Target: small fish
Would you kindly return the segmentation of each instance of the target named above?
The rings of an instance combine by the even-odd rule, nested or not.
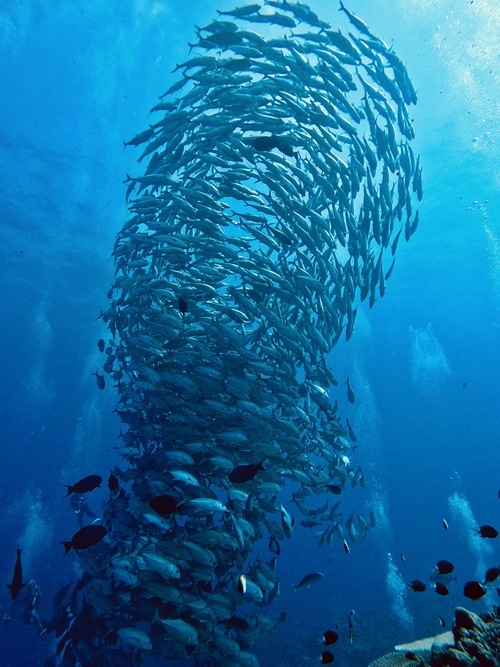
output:
[[[238,579],[237,589],[239,593],[244,594],[246,593],[247,587],[246,576],[243,574],[241,574]]]
[[[321,572],[315,572],[307,575],[296,585],[295,584],[295,589],[302,588],[308,588],[322,580],[324,576]]]
[[[5,586],[10,590],[12,601],[16,598],[19,592],[26,584],[22,582],[23,577],[22,572],[21,556],[22,548],[17,547],[17,555],[13,574],[12,583]]]
[[[449,529],[449,526],[446,520],[446,519],[442,518],[444,519],[442,520],[444,529],[447,530]]]
[[[343,543],[343,545],[345,553],[348,554],[350,553],[350,549],[348,544],[346,540],[344,538]]]
[[[107,481],[107,485],[112,494],[113,493],[119,488],[119,483],[117,477],[112,473],[110,473],[110,474]]]
[[[105,342],[103,339],[99,339],[97,342],[97,344],[98,348],[101,353],[104,352]]]
[[[328,651],[326,651],[321,653],[321,664],[328,664],[333,663],[334,659],[334,657],[332,653]]]
[[[284,612],[280,612],[278,616],[278,622],[283,623],[286,621],[287,614],[286,611],[282,611]]]
[[[281,549],[280,545],[278,541],[275,537],[271,535],[269,542],[269,548],[271,552],[277,555],[280,555],[281,551]]]
[[[487,593],[487,589],[478,582],[476,581],[468,581],[464,586],[463,592],[464,596],[472,600],[478,600],[483,597]]]
[[[80,480],[71,486],[65,485],[68,491],[67,492],[66,497],[72,494],[72,493],[79,494],[90,492],[96,488],[100,487],[102,481],[102,477],[98,475],[93,474],[85,477]]]
[[[483,538],[496,538],[498,535],[498,531],[493,527],[489,525],[483,525],[478,529],[474,529],[478,535]]]
[[[435,589],[434,587],[435,592],[439,594],[440,595],[445,596],[449,594],[449,590],[448,589],[444,584],[440,582],[436,582],[435,585]]]
[[[402,562],[406,562],[406,559],[403,553],[401,553],[400,556]]]
[[[342,488],[340,485],[336,484],[327,484],[326,487],[329,491],[335,495],[338,495],[342,493]]]
[[[350,403],[353,404],[355,401],[355,395],[349,381],[349,376],[348,376],[346,381],[347,389],[347,396]]]
[[[261,461],[257,464],[252,464],[239,466],[233,469],[233,470],[229,475],[229,480],[233,483],[244,483],[249,481],[253,479],[258,472],[264,470],[264,468]]]
[[[355,643],[354,642],[354,636],[355,616],[355,612],[356,611],[352,610],[349,613],[348,621],[349,633],[349,639],[351,644]]]
[[[441,575],[450,574],[454,569],[454,565],[450,562],[446,560],[441,560],[436,563],[437,573]]]
[[[442,616],[439,616],[440,625],[444,628],[446,627],[446,622]]]
[[[426,584],[420,580],[413,580],[413,581],[408,584],[408,585],[412,591],[417,592],[422,592],[426,590]]]
[[[95,371],[97,372],[90,374],[96,376],[96,383],[99,390],[103,390],[105,387],[105,379],[103,375],[99,375],[98,370]]]
[[[351,425],[348,418],[346,418],[346,422],[348,429],[349,435],[349,439],[350,437],[351,441],[356,442],[357,438],[355,431]],[[354,400],[350,402],[354,402]]]
[[[185,314],[188,310],[188,305],[185,299],[179,296],[178,300],[178,304],[179,310],[181,313],[183,319]]]
[[[80,550],[89,548],[95,545],[104,538],[108,531],[104,526],[97,524],[93,524],[83,527],[73,535],[70,541],[62,541],[61,544],[63,544],[65,548],[65,556],[72,548],[76,550]]]
[[[500,575],[500,567],[493,567],[491,568],[490,568],[486,571],[485,576],[484,584],[491,583],[495,581]]]
[[[172,514],[179,510],[179,506],[176,499],[170,495],[166,494],[162,494],[154,497],[147,503],[154,511],[163,516],[167,516]]]
[[[409,651],[405,653],[405,658],[410,661],[413,662],[419,662],[420,660],[414,652]]]
[[[333,630],[327,630],[324,634],[323,636],[324,640],[324,644],[328,646],[333,644],[337,642],[339,636],[337,632]]]

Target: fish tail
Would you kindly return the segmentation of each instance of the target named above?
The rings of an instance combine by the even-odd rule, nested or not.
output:
[[[73,486],[65,485],[62,486],[66,486],[67,490],[67,493],[65,497],[67,497],[73,493],[74,491]]]
[[[64,556],[71,550],[72,546],[72,542],[70,541],[62,541],[61,544],[63,544],[65,548],[65,551]]]

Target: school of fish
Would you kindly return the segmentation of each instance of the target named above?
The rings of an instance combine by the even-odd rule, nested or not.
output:
[[[153,109],[155,121],[126,145],[141,146],[145,173],[126,178],[130,214],[114,245],[115,277],[102,318],[111,334],[98,345],[106,357],[103,369],[119,390],[118,414],[123,425],[118,448],[125,462],[108,479],[110,496],[103,509],[102,526],[84,527],[63,545],[77,550],[79,582],[58,595],[54,628],[59,662],[71,664],[136,665],[150,655],[180,660],[196,656],[196,664],[252,667],[259,663],[250,648],[259,632],[272,630],[275,621],[263,611],[279,594],[278,559],[281,541],[292,537],[295,514],[316,531],[320,545],[338,545],[346,551],[376,523],[374,514],[344,517],[337,498],[345,488],[365,484],[364,472],[349,459],[356,436],[350,422],[343,422],[333,393],[338,383],[327,358],[344,331],[348,340],[354,331],[358,302],[368,299],[370,307],[384,294],[401,235],[408,241],[419,223],[414,201],[422,197],[421,168],[409,145],[414,133],[408,109],[417,96],[404,66],[393,51],[340,3],[350,30],[345,34],[322,21],[305,3],[267,0],[224,12],[198,33],[187,60],[175,68],[181,74]],[[68,495],[100,485],[100,477],[91,475],[68,489]],[[295,587],[314,585],[324,575],[312,572]],[[244,603],[260,607],[258,615],[239,611]],[[347,399],[354,402],[354,391],[347,379]],[[104,374],[95,373],[100,390],[105,386]]]

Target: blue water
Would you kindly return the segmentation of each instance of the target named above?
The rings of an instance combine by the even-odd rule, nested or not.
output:
[[[440,615],[450,628],[454,607],[461,604],[480,611],[499,601],[495,591],[478,603],[463,598],[462,585],[500,562],[499,546],[474,537],[472,525],[500,524],[499,390],[500,364],[500,266],[498,88],[498,6],[493,0],[457,3],[452,0],[354,0],[348,5],[404,60],[420,99],[412,114],[416,136],[412,147],[423,165],[424,189],[419,228],[409,244],[400,243],[395,268],[383,300],[361,305],[352,339],[340,342],[331,355],[334,372],[340,380],[349,375],[358,400],[350,406],[341,380],[337,393],[342,412],[355,425],[359,445],[354,458],[365,470],[367,485],[344,494],[344,513],[376,511],[379,525],[346,556],[339,540],[319,550],[310,531],[299,527],[280,558],[281,595],[266,614],[288,613],[274,634],[263,634],[253,647],[265,666],[315,664],[321,652],[321,633],[337,624],[341,635],[335,651],[338,664],[361,667],[401,642],[441,632]],[[24,578],[34,578],[42,590],[41,617],[50,617],[52,595],[74,575],[72,554],[64,559],[61,542],[75,533],[76,522],[62,486],[93,472],[106,473],[118,460],[113,450],[120,425],[112,412],[117,398],[110,384],[100,393],[91,375],[102,361],[95,343],[106,331],[98,313],[107,307],[106,294],[113,277],[111,254],[114,238],[127,214],[122,183],[127,172],[137,174],[138,152],[122,143],[147,127],[149,110],[174,80],[171,69],[186,56],[194,25],[203,25],[235,3],[211,0],[82,1],[3,0],[0,7],[0,124],[1,242],[0,415],[0,573],[4,583],[10,582],[17,544],[23,547]],[[0,666],[13,667],[40,665],[53,649],[53,636],[38,637],[36,629],[14,621],[0,627]],[[434,562],[444,558],[454,561],[459,576],[446,599],[429,590],[421,596],[407,591],[406,581],[429,578]],[[345,18],[329,0],[310,0],[310,5],[321,17],[344,30]],[[316,569],[326,574],[318,586],[296,592],[292,585]],[[346,635],[349,610],[356,610],[355,642],[351,645]],[[97,514],[107,494],[103,490],[92,493],[90,504]],[[0,616],[10,610],[9,592],[0,593]]]

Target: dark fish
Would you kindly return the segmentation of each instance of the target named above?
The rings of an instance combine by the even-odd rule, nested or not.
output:
[[[439,594],[440,595],[445,596],[449,594],[449,590],[448,589],[444,584],[440,582],[436,582],[435,585],[435,592]]]
[[[323,634],[324,640],[324,644],[328,646],[333,644],[337,642],[339,636],[337,632],[333,630],[328,630]]]
[[[22,580],[22,571],[21,556],[22,548],[17,547],[17,555],[13,574],[12,583],[5,586],[10,590],[12,601],[16,598],[19,592],[26,584]]]
[[[159,514],[165,516],[171,515],[177,511],[179,507],[176,499],[171,496],[166,494],[162,494],[154,497],[148,502],[149,506],[155,511]]]
[[[107,485],[112,494],[113,493],[119,488],[119,483],[117,477],[112,473],[110,473],[110,474],[107,481]]]
[[[478,600],[483,597],[487,593],[487,589],[482,586],[479,582],[475,581],[468,581],[464,586],[463,592],[464,596],[472,600]]]
[[[188,305],[186,301],[181,297],[178,298],[178,303],[179,311],[181,312],[182,318],[183,318],[185,314],[188,310]]]
[[[355,402],[355,395],[349,381],[349,376],[348,376],[346,381],[347,389],[347,394],[349,402],[352,404]]]
[[[402,562],[406,562],[406,559],[403,553],[401,553],[400,556]]]
[[[446,520],[446,519],[443,518],[443,526],[445,530],[448,530],[449,528],[448,524]]]
[[[408,584],[408,585],[412,591],[418,592],[422,592],[426,590],[426,584],[420,580],[413,580],[413,581]]]
[[[95,475],[90,475],[83,478],[77,482],[72,486],[65,485],[68,491],[66,497],[72,494],[72,493],[81,494],[89,492],[101,486],[102,481],[102,477],[94,474]]]
[[[92,525],[85,526],[75,533],[70,541],[62,541],[61,544],[63,544],[65,548],[65,556],[72,548],[76,550],[86,549],[95,545],[104,538],[108,531],[104,526],[97,524],[90,524]]]
[[[244,619],[235,615],[234,615],[229,618],[218,622],[226,627],[231,628],[238,631],[243,632],[247,631],[250,627],[249,623]]]
[[[254,137],[251,141],[253,148],[259,152],[263,152],[271,150],[276,147],[277,147],[278,143],[276,138],[272,136],[264,136]]]
[[[264,470],[263,466],[262,461],[257,464],[253,464],[240,466],[236,467],[229,475],[229,480],[233,483],[244,483],[253,479],[258,472]]]
[[[338,495],[342,493],[342,488],[340,485],[336,484],[327,484],[326,487],[329,491],[335,495]]]
[[[493,527],[489,525],[484,525],[477,529],[472,529],[474,530],[483,538],[496,538],[498,535],[498,531]]]
[[[322,580],[324,576],[323,574],[318,572],[314,572],[307,575],[295,586],[296,589],[301,588],[308,588]]]
[[[273,536],[271,536],[270,538],[269,545],[269,549],[275,554],[279,556],[281,552],[281,548],[279,543],[277,539]]]
[[[91,374],[95,376],[96,376],[96,382],[98,389],[103,390],[105,387],[105,379],[103,375],[99,375],[98,370],[94,373]]]
[[[446,627],[446,623],[444,619],[442,618],[444,617],[439,616],[439,620],[442,627],[444,628]]]
[[[348,554],[350,553],[350,549],[348,544],[346,540],[344,538],[343,543],[343,545],[345,553]]]
[[[415,662],[419,662],[420,660],[414,652],[409,651],[405,653],[405,658],[410,661]]]
[[[99,339],[97,342],[97,344],[98,348],[101,353],[104,352],[105,342],[103,339]]]
[[[328,664],[333,663],[334,659],[334,657],[332,653],[328,651],[326,651],[321,653],[321,664]]]
[[[492,567],[487,570],[485,574],[485,579],[484,584],[494,582],[500,575],[500,567]]]
[[[450,562],[446,560],[440,560],[440,561],[436,563],[437,571],[440,575],[449,574],[454,571],[454,565]]]
[[[353,428],[350,423],[348,418],[346,418],[346,422],[348,429],[349,434],[349,438],[354,442],[357,440],[357,436],[354,429]],[[354,402],[354,398],[354,394],[352,394],[353,398],[353,400],[349,399],[352,402]]]
[[[278,616],[278,622],[282,623],[286,621],[287,614],[285,610],[284,612],[280,612],[280,613]]]

